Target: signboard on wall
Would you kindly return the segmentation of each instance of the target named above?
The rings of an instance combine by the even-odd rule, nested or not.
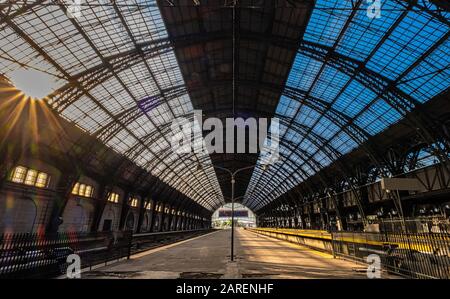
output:
[[[419,180],[414,178],[382,178],[381,182],[381,186],[383,190],[400,190],[415,191],[419,191],[424,188],[421,185]]]
[[[222,218],[228,218],[232,216],[231,210],[226,209],[223,209],[219,210],[219,217]],[[234,217],[238,217],[247,218],[248,216],[248,211],[246,210],[235,210],[234,213]]]

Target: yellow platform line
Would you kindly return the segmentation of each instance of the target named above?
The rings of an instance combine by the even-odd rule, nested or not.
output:
[[[411,249],[423,252],[433,253],[436,246],[431,245],[429,244],[417,243],[424,240],[424,238],[411,238],[409,243],[405,242],[389,241],[389,242],[373,240],[369,240],[360,238],[352,238],[344,237],[333,239],[336,241],[341,242],[361,244],[377,246],[390,245],[395,245],[403,249]],[[303,237],[310,238],[320,239],[330,241],[332,240],[331,234],[323,231],[319,231],[317,232],[301,230],[297,232],[293,230],[269,229],[250,229],[257,232],[268,233],[280,234]],[[444,239],[436,239],[441,241]]]
[[[321,257],[326,258],[333,259],[333,257],[332,255],[309,247],[301,244],[296,244],[285,240],[279,239],[276,240],[283,242],[286,246],[297,249],[301,249],[317,255]],[[275,238],[264,234],[261,234],[261,236],[265,237],[268,239],[273,239]],[[252,230],[249,231],[257,231],[252,229]]]

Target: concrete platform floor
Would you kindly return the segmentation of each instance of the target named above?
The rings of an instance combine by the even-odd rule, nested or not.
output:
[[[82,274],[82,278],[92,279],[99,278],[203,278],[268,278],[287,279],[350,278],[363,279],[367,277],[363,267],[353,262],[335,259],[331,255],[319,252],[302,246],[260,235],[238,228],[235,232],[235,262],[229,262],[230,252],[230,230],[223,230],[151,250],[135,255],[130,259],[96,269]]]

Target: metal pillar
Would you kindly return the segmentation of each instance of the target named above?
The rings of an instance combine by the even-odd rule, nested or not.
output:
[[[231,179],[231,196],[232,206],[232,210],[231,221],[232,219],[231,228],[231,261],[234,261],[234,197],[235,179],[234,174],[232,174]]]

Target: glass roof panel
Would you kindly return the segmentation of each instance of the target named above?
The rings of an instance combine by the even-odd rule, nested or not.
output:
[[[321,61],[312,58],[300,48],[291,69],[286,84],[290,89],[280,99],[276,112],[281,117],[295,120],[279,126],[281,142],[289,145],[289,149],[281,148],[280,153],[285,157],[292,157],[291,161],[287,160],[269,166],[269,170],[262,171],[257,167],[253,173],[244,201],[249,208],[259,208],[279,196],[287,185],[290,189],[304,180],[294,171],[295,167],[286,167],[283,163],[300,164],[300,169],[309,177],[341,156],[357,148],[360,142],[366,140],[366,136],[378,134],[402,118],[402,114],[393,108],[386,100],[384,87],[391,84],[398,94],[405,92],[401,100],[425,102],[448,88],[450,81],[449,68],[449,27],[418,7],[408,10],[402,1],[382,0],[381,18],[369,18],[367,14],[367,3],[362,1],[352,17],[352,1],[328,0],[318,0],[304,35],[304,40],[313,43],[328,47],[349,61],[349,65],[355,65],[355,60],[361,62],[361,66],[350,71],[332,59]],[[373,73],[377,80],[385,81],[377,85],[367,83],[363,77]],[[282,189],[274,179],[281,174],[288,176],[293,180],[283,183]],[[294,126],[304,128],[302,134],[294,134],[290,128]],[[302,98],[289,99],[293,88]],[[270,182],[271,186],[263,188],[264,182]],[[257,164],[261,165],[263,161],[260,156]],[[366,131],[355,136],[349,134]],[[316,146],[313,141],[319,144],[322,148]],[[297,161],[305,158],[304,162]]]
[[[90,41],[101,54],[106,57],[133,49],[130,37],[127,33],[125,28],[118,17],[113,7],[109,2],[107,5],[105,0],[101,0],[99,5],[86,5],[81,12],[81,16],[76,18],[76,22],[84,29],[83,31],[88,37]]]
[[[376,94],[371,91],[361,84],[354,80],[352,80],[345,90],[337,99],[334,103],[332,107],[348,116],[353,117],[357,114],[376,98]]]
[[[449,31],[448,27],[424,12],[414,10],[409,12],[406,16],[388,37],[367,64],[367,67],[390,79],[395,79],[405,71],[410,66],[416,61],[441,38]]]
[[[149,40],[154,40],[168,37],[167,32],[164,28],[163,21],[157,6],[153,1],[141,0],[120,0],[116,1],[121,12],[133,35],[137,43],[145,42]]]
[[[315,84],[310,93],[312,97],[318,98],[323,100],[327,102],[330,102],[337,97],[342,90],[343,87],[347,84],[350,79],[350,77],[336,69],[329,66],[326,66],[316,81],[321,84]]]
[[[291,72],[290,73],[286,85],[292,87],[297,88],[301,90],[308,90],[313,84],[315,78],[319,72],[323,64],[324,63],[312,59],[302,54],[298,54],[294,61]]]
[[[309,22],[304,37],[307,40],[319,43],[324,45],[331,46],[335,43],[338,37],[351,13],[352,3],[354,1],[328,0],[317,0],[316,5]]]
[[[219,184],[208,155],[191,153],[181,157],[172,152],[170,145],[170,124],[175,117],[192,114],[193,108],[188,95],[168,96],[166,91],[185,86],[173,49],[168,43],[166,49],[156,49],[148,54],[153,48],[146,46],[142,52],[139,47],[152,41],[159,41],[164,45],[168,35],[156,1],[126,0],[112,1],[100,0],[94,5],[83,5],[80,16],[71,19],[67,14],[64,4],[50,3],[39,4],[25,13],[16,16],[10,21],[14,26],[5,25],[0,28],[0,66],[5,75],[21,67],[35,68],[55,76],[55,89],[70,83],[85,88],[84,94],[68,99],[61,95],[57,95],[49,100],[54,108],[65,118],[87,132],[95,134],[116,152],[126,155],[137,164],[158,175],[166,182],[176,182],[172,187],[181,188],[195,200],[210,209],[223,201]],[[204,164],[203,171],[195,171],[195,164],[200,158]],[[203,139],[198,144],[204,147]]]
[[[76,72],[80,72],[101,62],[91,47],[86,42],[63,11],[56,5],[47,5],[43,6],[38,6],[32,10],[37,17],[30,18],[29,15],[22,15],[15,18],[14,22],[22,31],[26,32],[27,36],[40,46],[42,50],[55,60],[61,63],[60,65],[66,69],[72,74]]]
[[[365,60],[386,34],[391,27],[400,17],[404,12],[404,5],[402,5],[396,1],[388,0],[381,0],[381,18],[368,18],[367,15],[366,5],[361,5],[362,9],[359,9],[356,13],[344,35],[340,41],[336,49],[340,53],[349,57],[353,57],[359,60]]]
[[[422,61],[410,72],[403,78],[399,84],[399,88],[412,96],[416,99],[423,103],[437,95],[450,86],[450,54],[450,41],[446,40],[443,44],[438,47],[428,56]]]
[[[276,113],[287,117],[290,118],[294,116],[301,104],[297,101],[289,99],[288,97],[282,96],[280,99],[279,105],[277,107]]]

